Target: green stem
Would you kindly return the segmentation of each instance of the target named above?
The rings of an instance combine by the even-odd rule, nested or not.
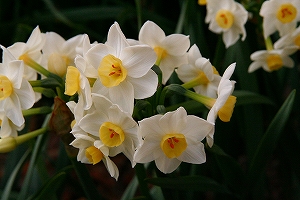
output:
[[[48,131],[48,128],[47,127],[43,127],[43,128],[38,129],[34,131],[30,132],[27,133],[19,136],[15,138],[17,145],[19,145],[27,141],[44,133]]]
[[[138,179],[140,189],[143,196],[145,196],[145,198],[149,200],[152,199],[150,193],[147,183],[145,182],[146,176],[146,172],[145,168],[143,164],[137,163],[135,166],[136,175]]]
[[[177,21],[177,25],[176,28],[175,33],[182,33],[183,25],[184,25],[185,17],[188,5],[188,2],[190,1],[187,0],[185,2],[184,0],[182,7],[181,5],[181,10],[178,22]]]
[[[38,72],[47,77],[49,77],[51,73],[39,64],[36,62],[26,54],[22,54],[24,55],[21,55],[19,59],[24,61],[24,63],[34,69]]]
[[[196,77],[196,78],[190,81],[183,84],[182,83],[182,87],[187,88],[185,89],[189,89],[199,85],[199,77]]]
[[[266,49],[269,51],[274,49],[273,46],[273,45],[272,41],[270,37],[266,38],[265,41]]]
[[[42,107],[27,109],[29,110],[23,110],[22,113],[24,117],[27,116],[29,116],[37,114],[48,114],[52,112],[52,109],[50,107],[46,106],[42,106]]]
[[[141,4],[141,0],[135,0],[137,15],[138,29],[139,31],[142,25],[142,13]]]

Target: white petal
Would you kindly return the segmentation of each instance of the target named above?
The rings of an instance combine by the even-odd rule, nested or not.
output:
[[[203,143],[199,142],[197,144],[193,145],[188,145],[187,149],[178,157],[178,160],[180,160],[184,162],[196,164],[201,164],[205,162],[206,162],[206,156]]]
[[[184,128],[186,127],[187,119],[187,114],[184,108],[183,107],[179,107],[176,111],[166,113],[159,121],[159,125],[162,129],[164,133],[168,134],[169,133],[181,133]]]
[[[134,105],[134,89],[132,84],[127,81],[123,81],[122,83],[115,87],[109,88],[109,97],[111,101],[115,104],[119,105],[122,110],[129,113],[130,114],[132,114]]]
[[[108,157],[105,157],[103,160],[103,162],[107,169],[110,175],[117,180],[118,180],[119,175],[119,171],[117,167],[113,161]]]
[[[261,67],[262,67],[263,63],[260,61],[255,61],[251,63],[248,69],[248,73],[252,73],[253,72]]]
[[[139,41],[145,44],[147,44],[151,46],[153,48],[160,45],[161,43],[165,38],[166,37],[164,31],[157,25],[153,22],[152,21],[148,21],[144,23],[140,30],[139,35]]]
[[[135,78],[137,78],[145,75],[151,68],[155,63],[157,57],[153,49],[148,46],[145,46],[138,45],[134,46],[131,46],[126,48],[121,52],[120,59],[121,59],[124,66],[128,71],[128,76]]]
[[[134,98],[137,99],[142,99],[147,98],[151,96],[156,92],[158,83],[158,79],[157,75],[153,70],[149,70],[143,77],[137,78],[132,78],[128,77],[128,82],[129,82],[133,85],[134,91]]]
[[[174,159],[170,159],[168,158],[164,155],[163,155],[159,157],[155,160],[155,163],[158,169],[162,172],[166,174],[166,173],[170,173],[176,170],[181,163],[181,161],[175,158]]]
[[[182,131],[187,138],[192,138],[192,140],[197,141],[201,141],[210,133],[213,128],[214,130],[214,125],[203,119],[192,115],[188,115],[187,118],[187,122],[186,126]]]
[[[18,96],[13,93],[12,93],[9,98],[4,99],[3,102],[3,107],[5,111],[6,115],[15,125],[20,127],[25,121],[22,112],[20,101],[18,97]]]
[[[20,100],[21,109],[24,110],[31,108],[35,102],[35,95],[31,85],[30,85],[28,81],[23,79],[20,89],[15,89],[15,92],[18,96]]]
[[[187,36],[180,34],[171,34],[164,39],[161,45],[161,47],[165,49],[169,55],[177,56],[181,56],[185,54],[190,46],[190,43],[189,36]]]
[[[120,28],[118,23],[116,21],[110,28],[108,33],[107,40],[106,44],[112,47],[116,50],[116,57],[119,57],[122,50],[126,47],[130,46],[126,39],[125,35],[123,33]]]

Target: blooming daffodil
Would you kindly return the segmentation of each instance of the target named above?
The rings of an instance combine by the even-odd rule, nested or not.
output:
[[[242,40],[245,40],[246,36],[246,32],[244,26],[247,21],[248,17],[248,13],[244,7],[239,3],[233,0],[222,0],[222,2],[219,0],[207,0],[207,14],[205,20],[206,23],[209,23],[209,30],[216,33],[223,33],[222,37],[226,47],[227,48],[236,43],[240,36],[238,35],[242,34]]]
[[[177,169],[181,162],[184,162],[196,164],[200,164],[206,162],[206,156],[203,143],[201,141],[212,131],[214,131],[214,125],[201,118],[192,115],[188,115],[182,106],[175,111],[166,113],[165,115],[156,115],[139,121],[140,128],[139,129],[139,135],[141,143],[135,153],[134,157],[134,161],[138,163],[147,163],[154,160],[157,167],[162,173],[171,173]]]
[[[167,82],[174,70],[176,68],[185,63],[186,63],[186,52],[190,46],[190,42],[189,37],[181,34],[173,34],[166,36],[164,32],[158,25],[151,21],[146,21],[143,25],[140,30],[139,35],[139,42],[146,44],[153,48],[157,56],[156,63],[160,68],[162,72],[162,83],[164,84]]]
[[[298,0],[266,0],[268,1],[264,1],[261,7],[259,15],[260,14],[263,18],[263,25],[264,37],[266,38],[278,30],[280,35],[281,36],[282,36],[289,33],[295,29],[298,21],[300,21],[300,1]]]

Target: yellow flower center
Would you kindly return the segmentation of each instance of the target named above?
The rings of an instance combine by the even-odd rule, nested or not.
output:
[[[267,62],[267,64],[270,70],[272,71],[280,69],[283,65],[283,62],[281,56],[276,54],[272,54],[268,56],[266,60]]]
[[[236,101],[236,97],[231,95],[230,95],[225,103],[222,108],[218,111],[218,115],[221,121],[222,120],[224,122],[229,122],[233,112]]]
[[[159,66],[160,63],[162,59],[164,59],[167,55],[167,51],[164,49],[158,46],[154,48],[154,50],[157,56],[157,59],[155,64]]]
[[[294,44],[298,46],[299,48],[300,46],[300,34],[296,36],[294,40]]]
[[[121,127],[110,122],[106,122],[102,124],[99,130],[99,136],[101,140],[103,143],[104,144],[109,147],[114,147],[118,146],[122,144],[125,138],[125,135]]]
[[[71,59],[69,57],[65,56],[56,53],[52,53],[48,58],[48,70],[52,73],[59,75],[61,77],[62,77],[66,74],[67,68],[67,66],[71,63]]]
[[[233,24],[234,20],[234,16],[231,12],[227,10],[222,9],[218,11],[216,15],[215,19],[219,26],[224,29],[229,29]]]
[[[297,14],[297,10],[292,4],[288,3],[284,4],[283,3],[277,11],[277,12],[276,16],[279,21],[283,23],[288,23],[292,21],[296,18]]]
[[[206,3],[206,0],[198,0],[198,4],[201,5],[206,5],[207,1]]]
[[[117,86],[123,81],[124,81],[127,75],[127,71],[125,67],[123,65],[121,60],[110,54],[103,58],[98,68],[98,74],[103,85],[107,87],[112,87]]]
[[[80,86],[80,73],[78,69],[77,68],[73,66],[69,66],[67,69],[65,84],[65,94],[71,96],[75,94],[79,90]]]
[[[102,160],[103,156],[103,154],[100,150],[93,146],[88,147],[85,151],[85,156],[88,158],[89,162],[93,164],[94,165],[98,163]]]
[[[187,143],[184,135],[182,134],[166,134],[162,139],[160,144],[161,148],[165,154],[168,158],[176,158],[180,156],[187,147]]]
[[[6,76],[2,75],[0,75],[0,100],[2,100],[10,96],[13,91],[12,83],[11,82]]]

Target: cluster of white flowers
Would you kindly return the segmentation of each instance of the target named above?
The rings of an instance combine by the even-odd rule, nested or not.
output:
[[[290,56],[298,50],[300,46],[300,27],[296,27],[300,19],[300,0],[267,0],[262,3],[259,14],[263,19],[262,28],[263,26],[263,35],[266,41],[266,50],[260,50],[253,53],[249,58],[253,61],[247,70],[250,73],[262,67],[265,71],[270,72],[280,69],[284,66],[290,68],[294,67],[294,63]],[[228,48],[237,42],[240,36],[238,35],[242,35],[241,40],[245,40],[246,36],[245,25],[250,15],[243,5],[233,0],[207,0],[205,1],[198,1],[199,5],[206,5],[207,10],[207,14],[205,19],[206,23],[209,23],[209,29],[216,33],[222,33],[223,41],[226,48]],[[270,36],[278,32],[280,37],[274,44],[274,48]]]
[[[133,167],[138,163],[146,163],[154,160],[159,170],[165,173],[171,173],[183,162],[199,164],[206,161],[203,141],[205,137],[209,146],[213,146],[214,125],[217,115],[224,121],[230,121],[236,98],[231,95],[233,91],[235,82],[230,80],[236,64],[231,64],[221,77],[208,59],[202,57],[196,44],[191,47],[189,37],[181,34],[174,34],[167,36],[161,28],[151,21],[147,21],[141,28],[138,40],[127,39],[116,22],[109,28],[106,43],[91,43],[87,34],[79,35],[66,41],[55,32],[41,33],[37,26],[26,43],[17,43],[7,48],[2,47],[3,51],[3,62],[0,67],[0,82],[1,90],[0,109],[1,125],[0,138],[16,137],[18,131],[24,127],[24,118],[21,111],[31,108],[41,97],[40,93],[34,91],[29,82],[33,83],[39,76],[42,80],[50,71],[65,80],[65,89],[64,94],[78,100],[71,100],[66,103],[75,118],[71,125],[74,139],[70,145],[79,149],[77,157],[78,161],[90,164],[95,164],[103,161],[111,176],[117,179],[119,175],[118,168],[110,158],[122,152],[131,162]],[[156,114],[137,122],[133,117],[134,105],[137,99],[145,99],[154,95],[159,85],[166,85],[171,75],[175,70],[182,82],[182,86],[188,89],[193,88],[195,92],[199,94],[200,101],[210,109],[207,120],[193,115],[188,115],[184,108],[180,106],[177,110],[161,114]],[[162,73],[162,80],[159,80],[158,75],[151,69],[155,65],[159,66]],[[37,63],[45,68],[37,70],[31,68]]]

